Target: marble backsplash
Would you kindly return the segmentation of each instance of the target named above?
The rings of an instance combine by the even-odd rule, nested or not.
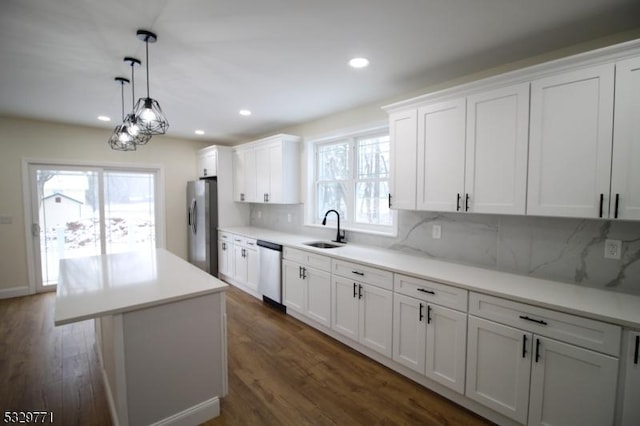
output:
[[[398,235],[394,237],[384,237],[347,231],[347,240],[355,243],[376,246],[429,257],[531,276],[621,292],[640,294],[640,222],[634,222],[540,217],[406,211],[398,211]],[[325,239],[334,239],[336,228],[312,227],[304,226],[302,205],[256,205],[251,205],[251,225],[287,232],[301,233]],[[604,258],[605,239],[622,240],[622,255],[620,260]],[[441,225],[442,239],[432,239],[432,225]]]

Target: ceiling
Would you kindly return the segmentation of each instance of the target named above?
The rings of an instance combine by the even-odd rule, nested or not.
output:
[[[136,38],[136,29],[149,29],[158,34],[158,42],[150,45],[150,95],[159,101],[171,124],[167,135],[227,143],[239,142],[293,125],[373,102],[381,101],[459,76],[597,38],[640,27],[640,0],[171,0],[2,0],[0,7],[0,114],[107,128],[114,128],[121,116],[120,90],[113,77],[130,75],[130,68],[123,61],[124,56],[134,56],[144,61],[144,43]],[[372,62],[367,69],[353,70],[346,63],[354,56],[365,56]],[[136,98],[145,94],[144,65],[136,71]],[[100,123],[95,117],[106,114],[114,119],[111,123]],[[249,117],[239,116],[238,111],[246,107],[254,113]],[[129,86],[125,98],[127,110],[132,103]],[[196,128],[206,131],[204,136],[193,135]]]

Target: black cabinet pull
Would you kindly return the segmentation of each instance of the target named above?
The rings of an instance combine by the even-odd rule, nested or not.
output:
[[[240,195],[240,201],[245,201],[245,195],[246,194],[242,193]]]
[[[304,267],[302,267],[302,279],[306,279],[307,277],[306,272],[306,268]]]
[[[470,197],[468,193],[466,193],[465,198],[465,212],[468,212],[469,210],[469,201]]]
[[[268,202],[269,202],[269,195],[267,192],[265,195],[265,201]]]
[[[456,211],[460,211],[460,207],[461,195],[459,192],[457,195],[456,207]]]
[[[530,317],[521,315],[521,316],[518,317],[521,318],[521,319],[536,323],[543,325],[548,325],[548,323],[547,322],[543,320],[539,320],[531,318]]]
[[[353,297],[356,298],[357,296],[357,285],[354,281],[353,286]]]
[[[303,267],[299,266],[299,278],[302,278],[302,268]]]
[[[539,360],[540,358],[540,339],[537,338],[536,341],[536,349],[535,360],[536,364]]]
[[[422,321],[424,317],[423,310],[424,307],[422,303],[420,303],[419,306],[419,322],[423,322]]]
[[[639,358],[640,354],[639,355],[640,349],[640,335],[636,335],[635,344],[634,364],[636,364],[636,366],[639,362]]]
[[[526,351],[527,335],[523,335],[523,339],[522,354],[522,358],[526,358]]]
[[[604,195],[602,192],[600,195],[600,196],[599,217],[601,218],[603,217],[604,199]]]
[[[433,291],[421,288],[419,288],[416,290],[424,293],[427,293],[433,295],[435,295],[435,292]]]
[[[432,309],[430,305],[427,305],[427,324],[430,324],[431,322],[431,313]]]
[[[391,199],[392,197],[390,193],[388,195],[388,207],[391,208]]]
[[[616,193],[615,199],[615,203],[614,218],[616,219],[618,218],[619,204],[620,193]]]
[[[364,276],[364,273],[359,271],[352,271],[352,273],[360,276]]]
[[[359,288],[358,293],[358,299],[362,299],[363,296],[362,291],[362,285],[359,284],[358,287]]]

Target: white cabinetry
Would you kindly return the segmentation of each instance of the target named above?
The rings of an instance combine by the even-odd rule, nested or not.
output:
[[[259,253],[255,239],[250,238],[225,232],[220,233],[218,245],[219,249],[219,274],[228,282],[256,297],[259,297],[258,291],[259,269]]]
[[[610,208],[609,218],[640,220],[640,166],[640,119],[640,58],[635,58],[616,63],[616,82],[613,149]]]
[[[218,172],[218,147],[213,146],[198,150],[197,163],[198,177],[202,178],[205,177],[217,176]]]
[[[240,202],[263,203],[295,204],[300,202],[299,171],[300,160],[299,149],[299,137],[281,134],[236,147],[234,158],[234,200]]]
[[[332,308],[331,327],[336,331],[388,357],[392,357],[392,313],[393,309],[392,276],[391,272],[381,270],[349,262],[333,260],[332,265]]]
[[[471,293],[469,311],[466,395],[504,415],[524,424],[535,425],[600,425],[613,424],[620,340],[620,328],[612,325],[530,306],[489,296]]]
[[[224,275],[225,276],[232,276],[233,272],[233,242],[231,234],[225,233],[220,233],[218,243],[218,276]]]
[[[640,331],[627,331],[625,334],[625,351],[623,355],[624,368],[622,377],[624,381],[624,391],[621,424],[623,426],[631,426],[640,425]]]
[[[416,185],[417,179],[416,172],[417,168],[416,164],[417,148],[417,112],[414,108],[409,110],[390,114],[389,119],[389,129],[391,144],[391,155],[392,187],[389,200],[390,208],[412,210],[416,210]]]
[[[593,218],[608,217],[612,140],[614,85],[614,63],[559,74],[533,81],[531,87],[530,141],[527,214],[562,216]]]
[[[418,111],[417,181],[417,209],[422,210],[445,211],[456,211],[460,209],[464,188],[465,123],[466,115],[465,98],[456,99],[420,107]]]
[[[461,308],[466,311],[467,299],[467,291],[445,285],[398,274],[396,274],[394,280],[393,359],[398,362],[460,393],[464,393],[467,319],[466,313],[453,310]],[[440,306],[434,303],[440,303],[446,306]],[[455,308],[450,310],[447,306]]]
[[[284,248],[283,271],[283,304],[289,309],[304,315],[327,327],[331,327],[331,295],[330,258],[300,250]]]

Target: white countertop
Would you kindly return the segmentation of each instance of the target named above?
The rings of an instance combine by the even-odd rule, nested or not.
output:
[[[397,251],[358,245],[349,243],[342,247],[327,249],[315,248],[302,244],[306,242],[318,241],[318,238],[284,233],[255,227],[227,227],[220,230],[252,238],[265,240],[293,248],[305,250],[325,255],[329,257],[362,263],[370,266],[452,285],[470,290],[514,300],[633,328],[640,328],[640,296],[541,279],[438,260],[404,253]]]
[[[148,251],[123,253],[61,260],[59,280],[57,288],[55,315],[55,326],[97,317],[131,311],[225,290],[228,285],[164,249],[153,249]]]

